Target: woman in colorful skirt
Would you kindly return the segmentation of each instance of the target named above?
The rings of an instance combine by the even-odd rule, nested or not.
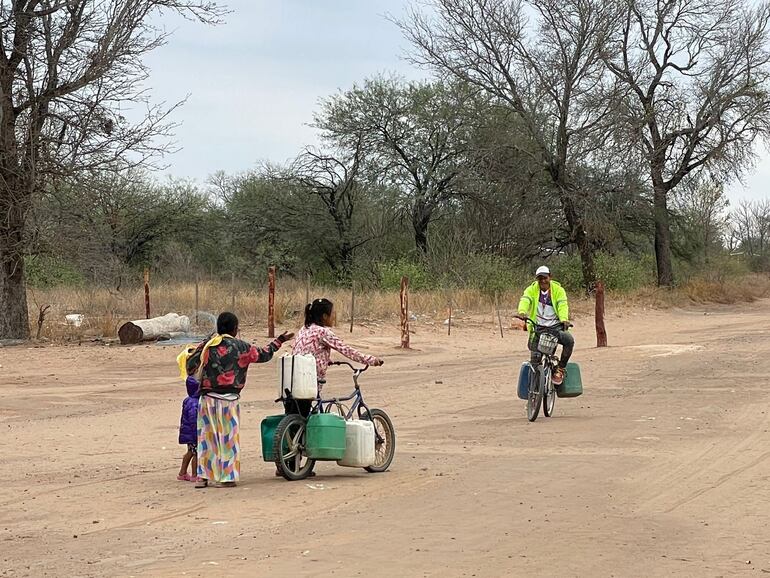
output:
[[[240,393],[246,382],[247,371],[250,364],[268,362],[282,345],[294,336],[290,333],[284,333],[264,348],[259,348],[237,338],[238,328],[238,318],[232,313],[226,312],[219,315],[217,322],[217,333],[207,341],[200,344],[187,361],[187,369],[190,374],[196,374],[200,383],[200,397],[197,424],[198,488],[204,488],[211,482],[223,487],[235,486],[239,478],[240,468],[239,428],[240,415],[239,404]]]

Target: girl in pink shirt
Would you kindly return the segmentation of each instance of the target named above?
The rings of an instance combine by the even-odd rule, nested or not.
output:
[[[316,358],[319,395],[326,380],[326,373],[330,362],[332,348],[349,359],[362,364],[378,366],[383,364],[383,360],[371,355],[362,353],[347,345],[338,337],[334,334],[330,327],[334,325],[335,315],[333,303],[326,299],[316,299],[305,307],[305,324],[297,333],[293,347],[294,355],[311,354]],[[311,401],[307,400],[288,400],[285,404],[286,413],[299,413],[305,416],[309,413]]]

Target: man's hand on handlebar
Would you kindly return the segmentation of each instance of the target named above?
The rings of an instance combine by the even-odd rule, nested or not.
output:
[[[384,364],[384,360],[380,358],[376,358],[374,362],[371,364],[374,366],[381,366]]]
[[[521,313],[517,313],[513,315],[514,319],[519,321],[522,323],[518,324],[514,324],[513,327],[516,328],[522,329],[526,329],[527,325],[527,322],[528,318],[526,314]]]

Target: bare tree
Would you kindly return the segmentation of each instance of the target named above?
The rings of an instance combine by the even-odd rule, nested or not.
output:
[[[710,176],[700,173],[694,178],[689,178],[676,190],[672,198],[672,208],[676,218],[680,219],[684,235],[693,248],[693,257],[702,257],[702,262],[709,263],[711,252],[715,249],[722,249],[724,237],[727,231],[727,211],[729,204],[724,192],[723,183]]]
[[[360,235],[356,225],[356,208],[362,192],[361,174],[362,170],[363,138],[358,138],[349,153],[322,152],[308,147],[286,170],[276,172],[275,169],[268,171],[269,178],[277,178],[291,185],[302,195],[310,195],[320,200],[327,215],[331,219],[334,229],[331,235],[327,232],[318,236],[320,249],[324,250],[326,263],[342,279],[347,280],[350,275],[355,250],[370,240],[368,234]],[[313,214],[304,207],[301,212],[295,214],[298,227],[311,226],[307,219],[313,220]],[[325,245],[324,240],[334,241]]]
[[[149,73],[142,63],[143,56],[164,43],[168,35],[151,24],[152,18],[164,12],[172,12],[207,23],[218,22],[224,11],[214,3],[204,0],[1,0],[0,5],[0,338],[26,338],[30,335],[24,271],[24,254],[28,241],[27,216],[35,196],[48,184],[87,169],[143,164],[171,149],[167,138],[173,126],[169,116],[175,107],[151,106],[142,83]],[[121,103],[130,102],[147,107],[143,119],[131,123],[121,112]]]
[[[433,68],[483,90],[516,113],[531,141],[521,152],[530,154],[549,176],[568,225],[571,242],[577,246],[581,257],[584,281],[589,289],[596,280],[592,244],[584,212],[586,197],[591,192],[581,186],[578,168],[587,164],[597,155],[605,155],[612,136],[616,98],[616,83],[602,63],[606,39],[618,13],[601,0],[531,0],[528,4],[537,16],[537,26],[534,32],[528,29],[522,2],[514,0],[428,0],[425,13],[415,9],[399,25],[416,50],[411,59],[417,64]]]
[[[745,199],[740,201],[730,216],[731,241],[733,245],[732,250],[739,250],[750,257],[763,256],[770,250],[770,199],[751,201]]]
[[[744,0],[622,0],[624,18],[608,47],[605,60],[613,73],[630,89],[629,114],[633,135],[645,153],[653,190],[656,259],[659,286],[671,286],[674,282],[668,202],[670,193],[693,171],[706,166],[722,174],[722,181],[740,175],[753,161],[753,146],[757,138],[766,135],[770,124],[770,53],[768,49],[768,26],[770,7],[766,2],[754,7]]]
[[[475,93],[461,84],[427,83],[404,83],[395,79],[375,78],[324,101],[315,123],[326,139],[343,144],[351,140],[354,147],[359,135],[363,135],[368,159],[380,180],[402,192],[402,201],[410,218],[414,232],[416,246],[423,255],[428,251],[428,229],[442,205],[451,199],[457,192],[456,184],[465,160],[468,126]]]
[[[729,247],[732,252],[740,252],[749,257],[763,257],[770,253],[770,200],[751,200],[742,199],[729,216]]]
[[[740,201],[730,216],[730,247],[731,251],[737,251],[753,256],[754,252],[753,240],[755,235],[754,218],[751,202],[745,199]]]
[[[770,249],[770,200],[764,199],[765,200],[755,202],[751,204],[751,215],[753,223],[755,237],[758,255],[765,255]]]

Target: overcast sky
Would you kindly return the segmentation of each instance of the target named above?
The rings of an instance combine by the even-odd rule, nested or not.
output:
[[[166,27],[175,31],[168,45],[154,52],[146,61],[153,72],[149,84],[156,101],[176,102],[189,94],[189,100],[174,118],[183,124],[175,131],[181,150],[167,159],[170,175],[205,181],[208,175],[220,170],[232,173],[252,169],[260,159],[281,162],[293,157],[306,145],[315,142],[314,131],[308,125],[320,99],[377,73],[396,73],[408,78],[420,78],[426,73],[414,69],[401,58],[407,46],[397,28],[383,16],[387,13],[402,15],[407,0],[230,0],[226,24],[212,28],[178,19],[163,21]],[[732,201],[743,197],[764,198],[770,196],[770,155],[762,149],[762,158],[755,171],[745,177],[745,187],[738,183],[729,188]]]

